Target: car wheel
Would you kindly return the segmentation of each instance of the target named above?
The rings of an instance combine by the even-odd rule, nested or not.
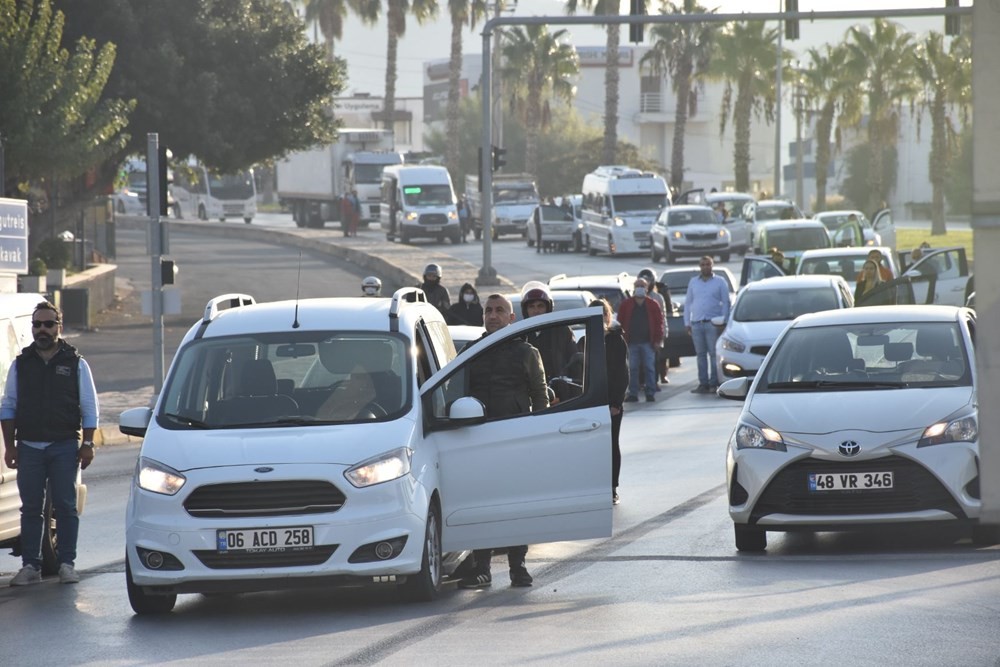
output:
[[[722,263],[726,263],[730,261],[730,253],[724,253],[720,255],[720,260]]]
[[[736,524],[734,526],[736,547],[738,551],[747,552],[761,552],[766,550],[767,541],[766,538],[766,532],[762,529],[745,525]]]
[[[43,514],[42,557],[42,575],[57,575],[59,565],[57,557],[58,539],[56,522],[54,516],[50,492],[46,488],[46,498],[43,510]]]
[[[167,594],[161,595],[148,593],[144,588],[135,584],[132,579],[132,575],[128,557],[126,555],[126,580],[128,597],[131,607],[136,614],[143,615],[162,614],[170,612],[175,606],[177,594]]]
[[[475,240],[481,240],[482,235],[482,231],[481,229],[477,229],[473,231],[473,232]]]
[[[580,234],[575,234],[573,240],[573,251],[577,253],[582,252],[583,248],[582,235]]]
[[[977,523],[972,530],[972,541],[975,546],[990,546],[1000,544],[1000,525],[984,525]]]
[[[450,236],[451,243],[454,245],[462,244],[462,234],[459,232]]]
[[[651,240],[650,247],[650,256],[651,262],[655,264],[659,261],[659,255],[656,250],[655,244]]]
[[[586,239],[586,247],[588,255],[593,256],[597,256],[597,251],[590,242],[589,234]]]
[[[421,569],[417,574],[408,576],[406,582],[401,585],[400,593],[408,600],[414,602],[429,602],[438,598],[441,592],[442,570],[441,535],[439,511],[436,504],[432,503],[427,515],[421,565]]]
[[[670,249],[665,249],[665,262],[669,264],[671,264],[675,262],[675,255],[668,250]]]
[[[253,218],[251,217],[244,217],[244,220],[245,224],[251,224]]]
[[[527,245],[530,249],[530,247],[534,247],[535,243],[535,242],[531,237],[527,238]]]

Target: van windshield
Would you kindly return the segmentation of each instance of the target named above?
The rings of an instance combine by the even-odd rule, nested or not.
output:
[[[616,195],[612,197],[615,214],[622,214],[646,212],[656,213],[663,207],[667,205],[667,198],[665,194],[631,194],[629,195]]]
[[[217,175],[211,174],[208,179],[211,196],[218,199],[241,200],[253,198],[255,191],[252,173],[244,171],[236,174]]]
[[[356,183],[363,184],[376,184],[380,183],[383,170],[388,165],[382,164],[354,164],[354,179]]]
[[[274,333],[198,339],[181,349],[167,385],[157,422],[167,429],[198,428],[202,429],[261,428],[328,423],[392,420],[405,414],[411,401],[408,342],[400,335],[372,331],[315,331]]]
[[[455,203],[450,185],[444,184],[437,184],[435,185],[415,185],[403,186],[403,198],[406,205],[412,207],[419,207],[449,205]]]

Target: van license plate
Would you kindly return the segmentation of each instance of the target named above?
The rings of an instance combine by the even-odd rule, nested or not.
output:
[[[855,490],[876,490],[893,489],[893,472],[860,472],[858,473],[827,473],[823,474],[809,473],[808,478],[809,490],[813,492]]]
[[[441,226],[429,226],[424,229],[429,232],[439,232],[443,229],[442,228]]]
[[[254,553],[292,551],[308,549],[314,547],[313,526],[298,526],[277,528],[230,530],[217,530],[217,549],[218,553],[239,552],[249,552]]]

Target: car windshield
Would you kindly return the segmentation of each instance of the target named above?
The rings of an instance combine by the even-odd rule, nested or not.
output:
[[[783,337],[764,369],[756,391],[768,393],[788,391],[834,391],[839,390],[971,386],[972,376],[964,342],[957,324],[952,322],[907,322],[897,323],[858,324],[822,327],[794,328]]]
[[[829,231],[835,231],[841,226],[850,222],[851,213],[846,213],[840,214],[830,213],[817,216],[817,219],[820,220]],[[864,228],[871,228],[870,224],[863,214],[857,213],[852,213],[856,218],[858,223]]]
[[[264,428],[277,426],[390,420],[405,414],[411,401],[408,343],[403,337],[383,332],[289,332],[197,339],[180,350],[166,387],[157,422],[165,428]]]
[[[451,186],[444,184],[436,184],[434,185],[420,185],[404,186],[403,191],[404,201],[406,205],[412,207],[448,205],[454,203]]]
[[[842,276],[847,282],[855,282],[860,274],[864,263],[867,259],[867,254],[858,253],[844,256],[828,256],[803,258],[797,272],[804,274],[828,274]],[[887,260],[883,258],[881,264],[891,271]]]
[[[767,231],[767,247],[776,247],[784,252],[830,247],[830,240],[828,234],[822,229],[812,226],[807,227],[796,227],[772,229]]]
[[[758,289],[744,291],[734,307],[733,320],[744,322],[792,320],[803,314],[838,308],[836,292],[830,287],[773,290]]]
[[[616,214],[622,214],[642,212],[657,212],[663,207],[667,205],[667,198],[665,194],[634,194],[630,195],[615,195],[613,198],[614,209]]]
[[[559,206],[551,205],[543,205],[540,207],[543,221],[550,222],[562,222],[573,221],[574,218],[571,210],[565,209]]]
[[[718,224],[718,219],[713,211],[709,210],[670,210],[668,216],[668,226],[671,227],[700,224]]]
[[[537,204],[539,199],[537,192],[533,187],[520,187],[516,188],[506,187],[494,188],[494,203],[520,203],[529,204],[533,203]]]
[[[758,205],[754,214],[757,221],[779,220],[788,216],[790,210],[793,217],[798,217],[791,205]]]
[[[731,220],[744,219],[744,214],[743,209],[746,204],[754,200],[749,198],[733,198],[727,199],[717,198],[713,198],[709,201],[709,205],[717,210],[721,207],[725,207],[727,220]]]

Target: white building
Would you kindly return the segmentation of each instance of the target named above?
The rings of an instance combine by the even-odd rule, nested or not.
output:
[[[401,152],[422,152],[424,148],[424,99],[420,97],[397,97],[395,101],[395,109],[393,127],[395,134],[395,149]],[[348,97],[338,97],[333,100],[335,118],[341,119],[343,127],[380,129],[385,127],[384,97],[375,97],[363,93]]]

